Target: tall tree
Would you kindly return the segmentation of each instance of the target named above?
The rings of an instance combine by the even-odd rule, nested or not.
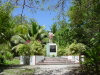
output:
[[[11,30],[12,24],[10,22],[11,18],[11,14],[12,8],[10,8],[12,6],[8,3],[5,4],[1,6],[0,7],[0,41],[1,39],[0,43],[4,42],[5,41],[10,39],[11,35]],[[8,9],[9,8],[9,11]]]
[[[88,71],[87,74],[91,74],[90,70],[91,71],[93,72],[92,74],[100,75],[98,74],[100,74],[99,70],[100,70],[98,66],[99,66],[100,58],[99,54],[100,54],[99,48],[100,46],[99,42],[100,43],[100,19],[99,20],[100,16],[100,9],[99,11],[100,7],[100,1],[98,0],[73,0],[73,5],[70,10],[69,12],[70,22],[71,22],[70,24],[71,30],[75,32],[74,36],[73,34],[73,39],[77,40],[78,43],[83,43],[88,46],[88,51],[87,49],[84,53],[86,61],[85,59],[85,62],[86,68],[84,68]],[[92,68],[93,67],[95,68]]]
[[[78,42],[82,42],[88,45],[89,46],[91,46],[92,45],[90,40],[94,38],[96,33],[98,33],[100,29],[100,28],[99,24],[100,20],[99,21],[100,15],[98,13],[100,12],[99,9],[98,4],[99,6],[100,2],[98,1],[90,0],[86,1],[88,0],[78,0],[80,1],[76,0],[74,2],[73,0],[73,5],[70,10],[69,13],[70,18],[71,22],[71,27],[72,31],[75,31],[74,40],[75,38]],[[78,15],[75,14],[79,13],[78,14]],[[96,16],[97,15],[99,16]]]

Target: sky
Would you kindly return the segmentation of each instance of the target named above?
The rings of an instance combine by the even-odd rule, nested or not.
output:
[[[51,10],[43,10],[45,11],[41,10],[37,10],[36,12],[32,12],[27,8],[25,8],[23,14],[23,15],[27,16],[28,19],[33,18],[37,21],[35,22],[38,22],[39,25],[44,26],[45,26],[46,31],[47,30],[50,30],[51,25],[57,21],[58,20],[54,20],[55,17],[56,19],[57,13],[58,12]],[[19,8],[15,8],[13,12],[13,16],[17,16],[17,15],[21,14],[21,12],[22,8],[18,7]],[[49,5],[55,5],[57,2],[57,0],[55,0],[52,2],[53,1],[46,3],[48,4],[44,4],[44,8],[45,8]],[[67,1],[65,10],[68,11],[69,7],[70,9],[71,4],[71,0]],[[68,17],[66,17],[67,22],[68,21]],[[34,11],[34,10],[33,9],[33,11]]]

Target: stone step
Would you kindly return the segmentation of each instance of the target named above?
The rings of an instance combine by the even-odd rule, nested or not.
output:
[[[60,63],[58,62],[65,63],[67,62],[65,61],[56,61],[58,60],[54,61],[49,61],[45,60],[42,62],[47,62],[52,63],[53,62]]]
[[[50,60],[53,61],[57,60],[58,61],[65,61],[69,59],[63,58],[45,58],[45,60],[50,61]]]
[[[71,63],[47,63],[41,62],[42,63],[37,63],[37,65],[65,65],[66,64],[66,65]]]
[[[64,65],[69,64],[74,64],[74,61],[71,61],[66,58],[62,58],[58,57],[60,58],[56,57],[44,57],[46,58],[42,61],[36,64],[41,65],[61,65],[61,64],[63,65],[66,64]]]
[[[74,62],[68,62],[70,61],[64,62],[43,62],[45,61],[37,63],[39,65],[62,65],[60,64],[64,65],[65,63],[65,65],[70,64],[74,64]]]
[[[69,60],[67,59],[44,59],[47,60],[53,60],[64,61]]]
[[[45,59],[43,60],[50,61],[69,61],[67,60],[63,60],[57,59],[53,59],[47,60],[49,59]]]
[[[56,57],[45,57],[45,59],[66,59],[68,58],[64,58]]]

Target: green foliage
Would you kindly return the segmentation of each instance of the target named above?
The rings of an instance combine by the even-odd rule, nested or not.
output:
[[[66,37],[67,33],[67,29],[66,28],[62,29],[64,28],[60,29],[57,33],[56,31],[54,39],[60,46],[64,46],[67,45],[67,35]],[[65,40],[64,41],[64,39],[65,39]]]
[[[11,42],[13,42],[14,44],[25,43],[25,39],[24,39],[18,35],[14,35],[13,37],[12,35]]]
[[[45,55],[45,50],[41,43],[38,41],[33,41],[35,42],[31,42],[27,44],[19,44],[16,46],[15,47],[15,48],[19,55],[27,56],[36,55]]]
[[[68,49],[68,45],[67,47],[62,47],[58,48],[58,54],[57,52],[58,56],[62,56],[71,55],[71,51]]]
[[[58,56],[65,56],[66,54],[66,49],[62,48],[60,48],[57,53]]]
[[[70,22],[71,32],[72,30],[75,34],[73,35],[73,39],[77,40],[77,42],[81,42],[85,44],[90,47],[92,46],[90,45],[93,45],[90,40],[95,37],[99,37],[94,34],[98,34],[100,29],[100,22],[99,24],[100,20],[99,17],[100,19],[100,14],[98,14],[100,11],[96,11],[99,10],[98,7],[99,4],[100,6],[100,2],[97,0],[93,1],[95,0],[88,0],[90,1],[84,0],[80,0],[78,1],[73,1],[73,6],[71,7],[69,12],[68,13],[68,14],[70,18],[71,24]],[[79,13],[78,14],[78,15],[75,14]]]
[[[10,60],[5,60],[5,64],[9,65],[8,64],[16,65],[20,64],[20,60],[18,59],[14,59]]]
[[[34,41],[31,45],[31,56],[33,52],[34,55],[43,55],[45,51],[44,50],[41,43],[38,41]]]
[[[25,24],[26,25],[30,23],[28,22],[26,16],[17,15],[19,16],[14,16],[12,19],[13,22],[11,22],[15,25],[21,25]]]
[[[100,73],[99,74],[99,69],[100,65],[98,64],[100,59],[99,54],[100,54],[99,50],[100,52],[100,49],[96,47],[99,45],[100,47],[99,43],[100,43],[100,18],[99,20],[100,16],[100,11],[98,6],[100,5],[100,1],[98,0],[73,0],[72,7],[71,7],[69,12],[68,13],[68,14],[70,18],[70,26],[71,30],[75,33],[73,35],[73,39],[77,41],[78,43],[82,43],[86,45],[89,49],[85,50],[86,51],[82,50],[83,51],[77,51],[77,47],[78,48],[80,49],[81,47],[80,48],[75,45],[76,44],[72,44],[71,48],[72,47],[75,47],[71,49],[76,51],[75,53],[77,53],[80,52],[78,53],[84,52],[85,56],[85,64],[83,68],[86,68],[81,70],[85,71],[83,70],[87,71],[87,74],[92,75],[99,75]],[[76,15],[77,14],[79,15]],[[84,47],[83,48],[84,50]]]
[[[30,48],[28,44],[18,44],[16,47],[16,51],[17,51],[19,55],[28,56],[30,55]]]
[[[10,17],[11,11],[12,11],[10,7],[11,5],[8,3],[5,4],[1,6],[0,7],[0,41],[1,39],[0,43],[6,42],[5,41],[10,39],[11,35],[11,33],[12,33],[10,28],[12,27],[10,23],[11,18]],[[9,11],[8,9],[9,7]]]
[[[35,43],[36,40],[38,40],[42,42],[42,43],[46,42],[44,41],[46,34],[47,36],[47,34],[44,29],[44,27],[40,26],[35,22],[31,22],[33,23],[30,25],[22,24],[24,25],[18,25],[13,28],[14,32],[15,35],[13,37],[12,35],[11,42],[15,44],[15,47],[14,45],[13,50],[17,48],[17,51],[19,55],[35,55],[33,54],[38,52],[37,50],[35,51],[34,49],[34,52],[32,47],[32,50],[30,46]],[[40,45],[40,50],[41,48],[42,50],[41,46],[42,46],[44,45]],[[43,54],[44,53],[40,53],[39,51],[39,54]],[[37,43],[36,45],[38,45]],[[38,49],[37,47],[36,49]],[[27,42],[28,41],[30,42]]]
[[[4,44],[0,44],[0,63],[4,63],[6,61],[4,60],[11,59],[13,57],[13,53],[11,52],[11,48],[9,44],[10,43],[2,43]]]
[[[29,34],[30,36],[35,38],[37,40],[42,40],[44,37],[45,39],[46,33],[44,30],[44,26],[41,26],[36,23],[37,22],[32,22],[29,30]]]
[[[14,7],[13,7],[11,3],[7,3],[0,5],[0,63],[4,63],[6,61],[4,60],[11,59],[13,55],[13,54],[11,50],[11,46],[9,41],[13,33],[12,30],[13,25],[11,23],[11,13]]]
[[[72,43],[68,48],[71,52],[73,54],[79,54],[85,52],[86,48],[86,46],[84,44],[80,43]]]
[[[86,74],[94,74],[99,75],[100,73],[100,63],[99,65],[100,61],[100,54],[99,56],[100,52],[100,45],[99,45],[94,48],[90,49],[86,51],[85,52],[85,62],[83,63],[84,65],[84,70],[82,70],[88,73]]]
[[[32,22],[32,36],[33,36],[38,33],[39,27],[37,23],[36,22]]]
[[[17,25],[14,29],[14,33],[16,34],[23,35],[28,34],[28,27],[25,25]]]
[[[52,57],[55,57],[55,55],[52,55]]]
[[[54,35],[55,35],[53,41],[57,43],[58,43],[59,46],[66,46],[72,42],[73,41],[72,36],[72,32],[70,31],[69,24],[68,24],[64,21],[59,22],[57,23],[58,29]]]
[[[52,25],[51,30],[51,31],[53,34],[56,33],[57,29],[57,24],[56,23]]]
[[[47,37],[42,39],[42,43],[46,44],[47,43],[49,42],[49,38]]]

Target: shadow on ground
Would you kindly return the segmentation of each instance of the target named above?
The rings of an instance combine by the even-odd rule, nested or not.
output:
[[[33,75],[34,73],[34,69],[31,68],[31,69],[24,66],[29,66],[27,65],[0,65],[0,75]]]
[[[0,73],[7,69],[13,69],[25,66],[26,65],[6,65],[0,64]]]

